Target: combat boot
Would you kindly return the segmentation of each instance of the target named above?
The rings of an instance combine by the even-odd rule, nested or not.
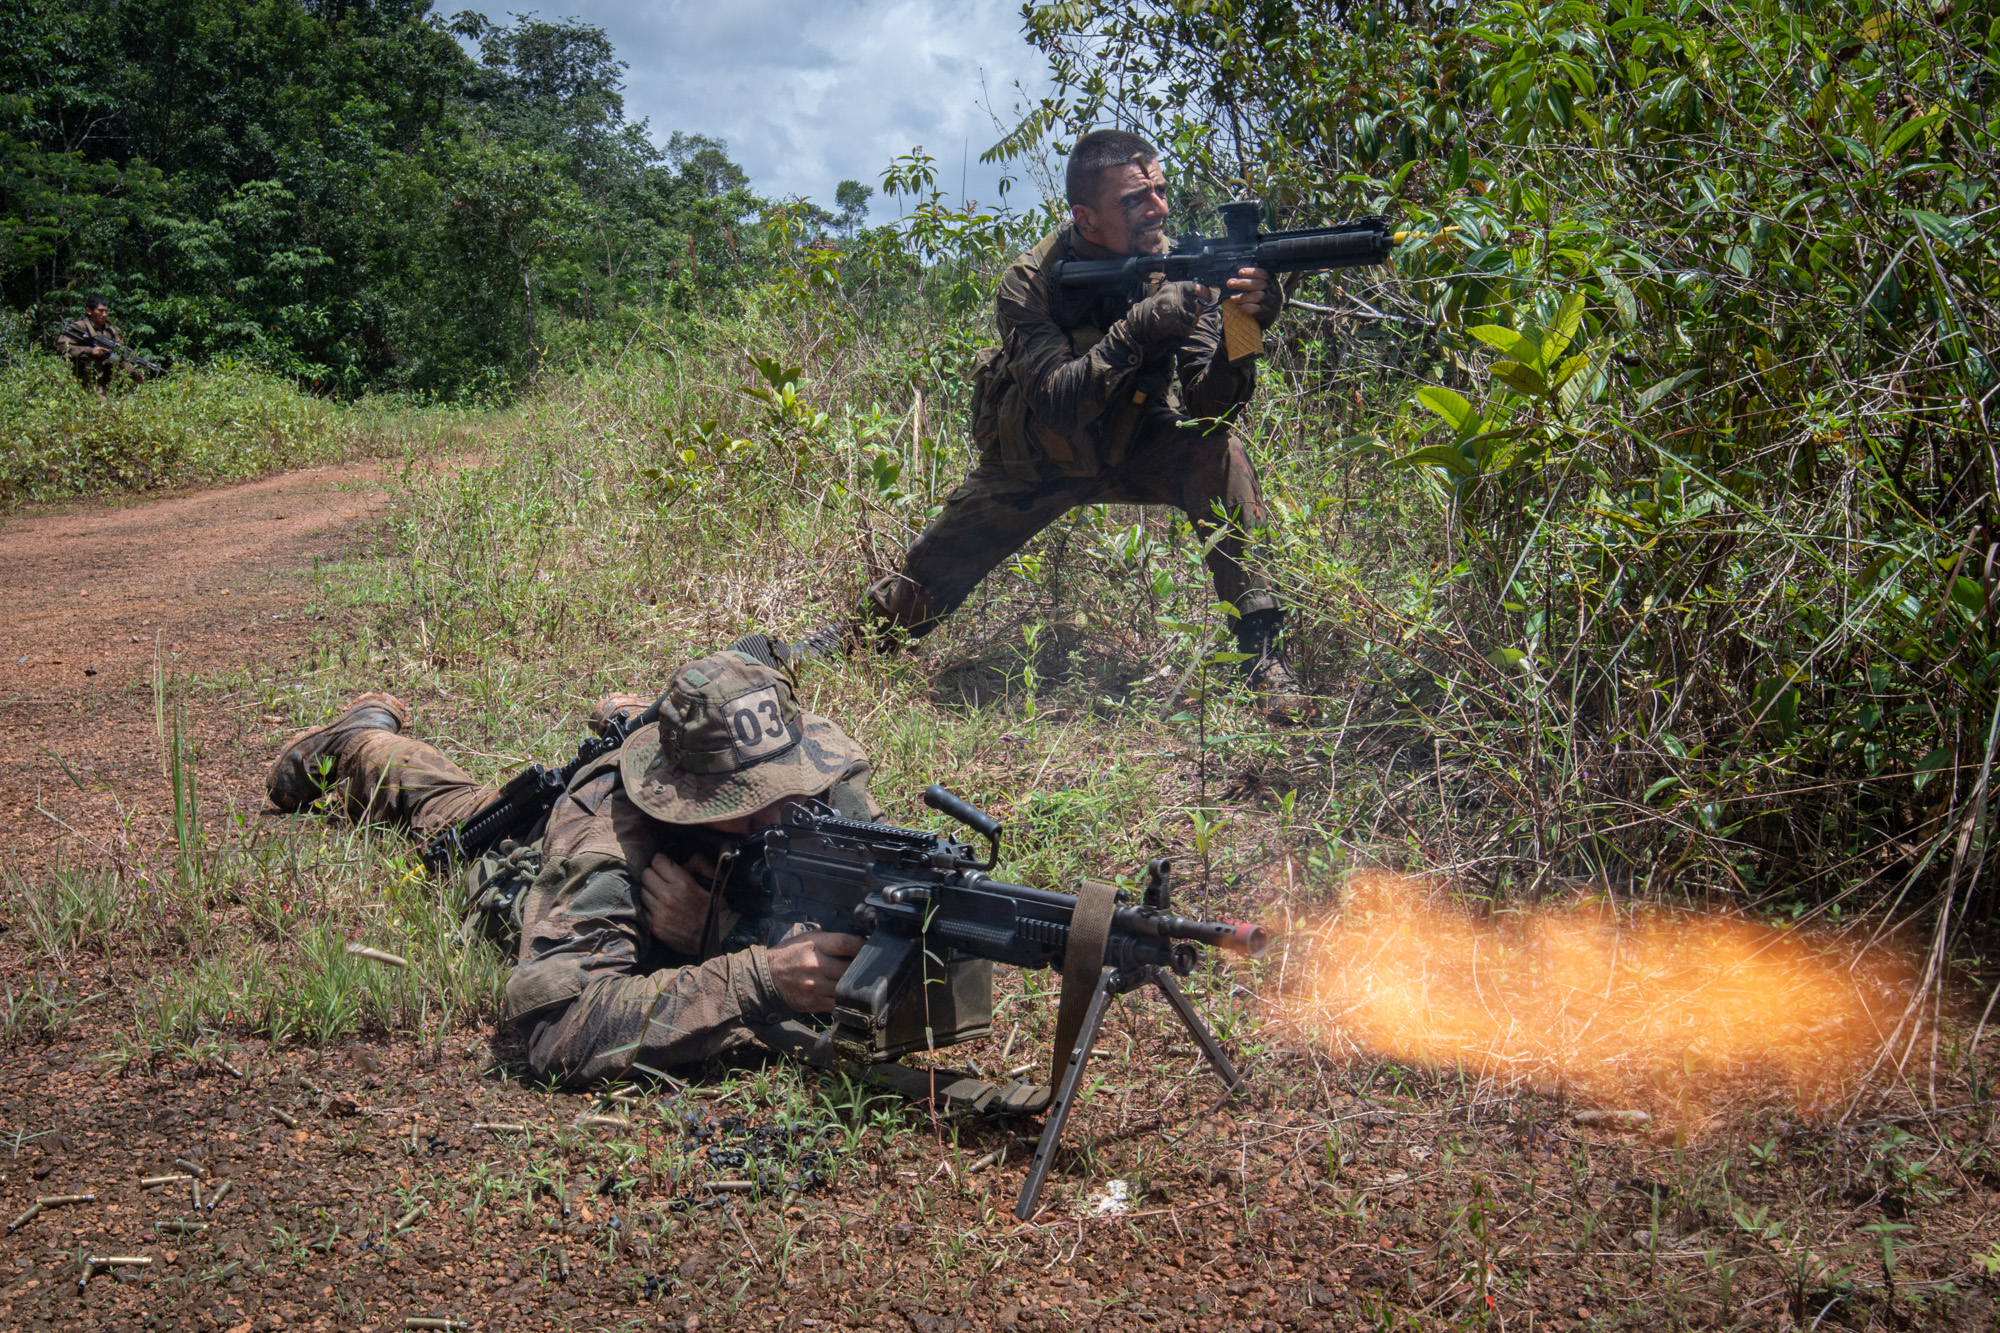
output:
[[[1235,627],[1239,650],[1248,656],[1243,665],[1247,684],[1269,718],[1279,723],[1298,723],[1312,712],[1312,703],[1286,660],[1282,645],[1282,637],[1285,612],[1278,607],[1241,616]]]
[[[286,813],[307,807],[324,793],[327,784],[322,781],[323,758],[337,759],[343,746],[357,734],[377,729],[399,734],[411,720],[408,706],[391,694],[369,692],[358,697],[331,723],[303,730],[288,740],[268,769],[266,777],[267,794],[273,806]]]

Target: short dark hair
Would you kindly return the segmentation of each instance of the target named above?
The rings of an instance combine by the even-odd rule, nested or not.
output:
[[[1139,135],[1122,130],[1101,130],[1088,133],[1078,140],[1068,159],[1065,180],[1066,198],[1071,205],[1096,206],[1101,190],[1101,175],[1108,168],[1131,164],[1141,166],[1158,160],[1160,154],[1151,143]]]
[[[99,307],[108,307],[108,301],[100,294],[93,293],[85,296],[83,302],[83,308],[86,312]]]

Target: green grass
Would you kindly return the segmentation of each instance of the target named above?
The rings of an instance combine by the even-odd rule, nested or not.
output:
[[[290,381],[244,365],[228,363],[178,370],[167,378],[119,389],[102,399],[76,385],[64,364],[52,357],[22,355],[0,366],[0,511],[32,502],[239,481],[285,469],[421,448],[464,447],[470,440],[467,415],[442,409],[414,410],[395,402],[342,403],[304,393]]]

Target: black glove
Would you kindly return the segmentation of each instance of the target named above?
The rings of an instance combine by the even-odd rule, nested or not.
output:
[[[1134,341],[1142,347],[1150,348],[1177,341],[1187,336],[1193,329],[1202,312],[1202,305],[1196,284],[1189,282],[1164,284],[1155,294],[1135,304],[1122,319]]]

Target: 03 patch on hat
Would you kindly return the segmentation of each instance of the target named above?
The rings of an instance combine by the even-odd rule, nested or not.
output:
[[[814,795],[829,789],[850,767],[866,759],[863,749],[830,721],[798,708],[787,678],[742,652],[725,652],[687,664],[676,673],[662,702],[658,725],[633,734],[619,754],[626,790],[639,808],[656,819],[676,824],[702,823],[743,817],[784,798]]]

